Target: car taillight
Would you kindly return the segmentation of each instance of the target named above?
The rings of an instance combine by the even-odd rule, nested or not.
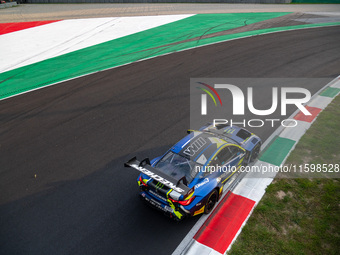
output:
[[[171,201],[175,203],[178,203],[184,206],[189,205],[195,198],[195,196],[191,197],[190,199],[186,200],[182,200],[180,201],[174,200],[170,198]]]

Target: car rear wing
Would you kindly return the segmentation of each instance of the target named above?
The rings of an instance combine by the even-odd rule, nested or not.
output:
[[[185,177],[184,177],[179,180],[167,175],[158,169],[151,166],[150,163],[149,159],[147,158],[141,161],[138,161],[135,156],[123,165],[126,167],[131,167],[141,172],[146,175],[170,188],[184,196],[188,194],[191,189],[185,185],[186,181]]]

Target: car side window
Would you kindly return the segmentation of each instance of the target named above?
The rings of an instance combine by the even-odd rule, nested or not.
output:
[[[221,165],[220,158],[218,154],[217,156],[213,158],[209,164],[209,166],[215,166],[213,167],[219,166]],[[208,176],[211,172],[210,173],[210,169],[208,166],[205,170],[203,177],[204,177]]]
[[[216,156],[215,157],[211,162],[210,165],[214,166],[218,166],[216,165],[220,166],[221,165],[220,154],[219,154]]]
[[[232,152],[230,151],[229,146],[224,148],[223,148],[218,155],[218,156],[220,160],[220,164],[221,166],[228,162],[233,156]]]
[[[242,150],[236,146],[231,146],[229,147],[232,153],[232,156],[233,158],[236,157],[242,153]]]

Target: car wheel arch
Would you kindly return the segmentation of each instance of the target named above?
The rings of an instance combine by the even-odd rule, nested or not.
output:
[[[218,188],[214,188],[209,194],[209,196],[207,196],[207,200],[205,202],[205,207],[204,212],[205,214],[209,214],[215,207],[217,202],[218,202],[219,198],[219,193],[217,189]],[[208,208],[209,201],[214,193],[216,194],[216,199],[213,204],[210,204],[210,206],[212,207]]]

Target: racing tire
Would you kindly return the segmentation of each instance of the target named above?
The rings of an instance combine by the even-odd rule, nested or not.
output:
[[[204,212],[205,214],[209,214],[213,209],[214,208],[216,203],[218,199],[218,193],[216,189],[214,189],[209,196],[205,205]]]

